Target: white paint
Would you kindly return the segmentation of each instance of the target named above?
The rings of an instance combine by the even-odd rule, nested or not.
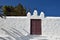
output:
[[[38,13],[37,10],[34,10],[33,15],[31,15],[31,13],[29,12],[27,13],[27,16],[6,16],[6,19],[3,18],[0,18],[0,36],[1,34],[7,34],[5,32],[1,30],[1,28],[6,28],[6,29],[9,29],[10,27],[16,28],[18,30],[24,35],[25,35],[25,36],[28,35],[30,33],[30,21],[31,19],[41,19],[42,21],[41,21],[42,23],[41,23],[41,27],[42,27],[42,35],[38,35],[38,38],[37,37],[29,40],[35,40],[36,39],[36,40],[41,40],[39,38],[42,37],[42,39],[45,39],[45,37],[47,37],[48,40],[56,40],[56,39],[59,40],[60,39],[60,17],[45,17],[44,12],[42,12],[40,13],[40,16],[37,15]],[[22,30],[25,29],[26,31]],[[26,31],[28,31],[26,32]],[[27,32],[29,32],[27,33]],[[44,36],[46,36],[44,37]]]

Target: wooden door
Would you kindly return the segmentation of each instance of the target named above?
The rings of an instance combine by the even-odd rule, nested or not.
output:
[[[31,19],[31,23],[30,32],[31,35],[41,35],[41,19]]]

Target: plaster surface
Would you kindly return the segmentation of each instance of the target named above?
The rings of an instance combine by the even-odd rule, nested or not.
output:
[[[30,12],[27,13],[27,16],[22,16],[24,17],[20,16],[15,16],[17,17],[13,16],[6,16],[6,19],[2,18],[0,18],[0,35],[5,34],[3,35],[8,35],[16,39],[13,40],[15,40],[60,40],[60,17],[45,17],[44,12],[41,12],[39,16],[36,14],[38,14],[37,10],[34,10],[33,15],[32,16]],[[41,19],[43,21],[41,21],[42,35],[38,35],[32,36],[30,34],[30,20],[33,19]],[[23,38],[24,39],[22,39],[22,38]],[[8,39],[7,38],[7,40],[8,40]]]

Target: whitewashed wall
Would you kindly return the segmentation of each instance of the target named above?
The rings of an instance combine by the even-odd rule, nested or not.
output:
[[[27,34],[25,31],[22,30],[24,29],[28,32],[30,33],[30,19],[41,19],[42,21],[41,20],[42,33],[43,36],[52,37],[55,39],[54,37],[57,36],[55,37],[60,36],[60,17],[45,17],[43,12],[40,13],[40,16],[37,15],[38,13],[35,9],[32,16],[30,12],[28,12],[27,16],[22,16],[24,17],[20,16],[15,16],[17,17],[13,16],[10,16],[12,17],[8,16],[7,15],[6,19],[2,18],[0,18],[0,34],[3,34],[1,33],[5,34],[6,33],[2,31],[1,28],[4,28],[9,29],[11,27],[15,28],[23,33],[24,35]]]
[[[0,22],[0,29],[2,27],[7,28],[7,29],[11,27],[15,28],[19,30],[23,33],[24,31],[21,30],[26,28],[29,33],[28,28],[29,25],[27,17],[15,17],[11,16],[13,17],[6,17],[6,19],[2,19]],[[1,18],[0,17],[0,19],[1,19]]]
[[[46,17],[45,19],[44,17],[43,24],[43,35],[47,35],[50,39],[51,40],[60,40],[60,17]]]
[[[60,17],[51,17],[53,18],[49,17],[46,17],[43,22],[43,27],[44,27],[43,31],[44,29],[44,34],[49,35],[53,35],[60,36]]]

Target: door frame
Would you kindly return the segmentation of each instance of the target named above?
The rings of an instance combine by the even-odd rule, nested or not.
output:
[[[37,20],[42,22],[41,19],[30,19],[30,34],[32,34],[32,20]],[[40,36],[41,34],[42,36],[42,25],[40,31],[41,29],[40,33],[41,32]],[[40,26],[42,24],[41,22]]]

